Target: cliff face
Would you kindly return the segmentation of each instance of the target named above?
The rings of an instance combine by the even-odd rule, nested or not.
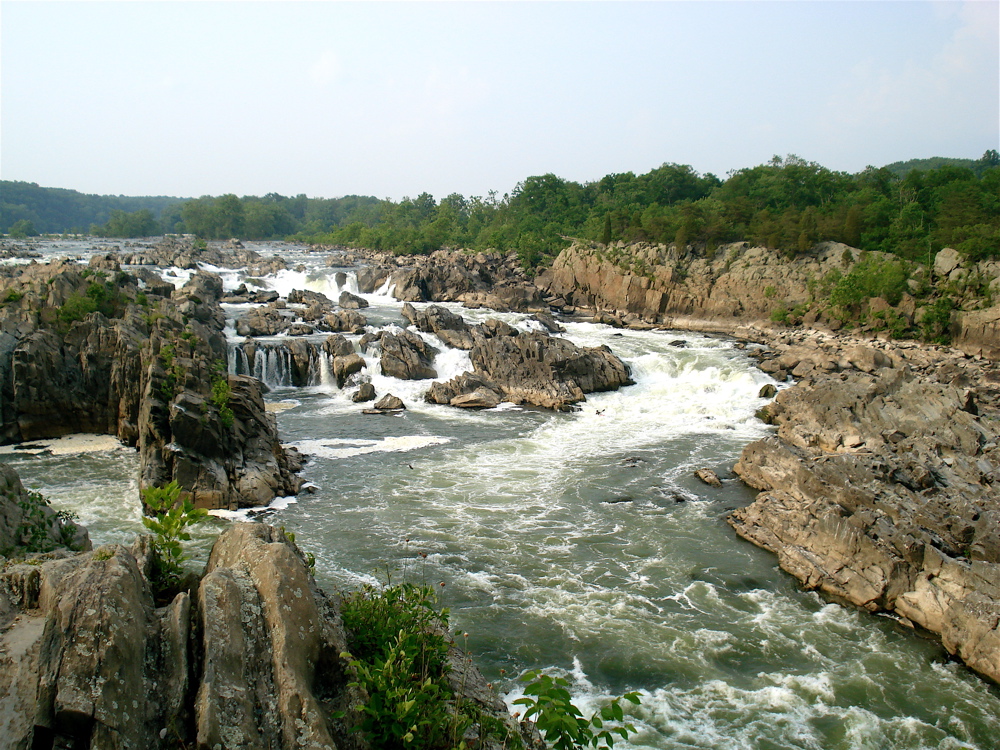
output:
[[[184,287],[176,290],[148,271],[148,282],[121,270],[115,257],[94,257],[89,268],[64,262],[13,269],[16,274],[0,283],[0,442],[18,442],[82,432],[115,435],[126,445],[139,447],[142,487],[176,480],[201,508],[231,508],[266,504],[278,495],[294,495],[301,483],[294,475],[298,460],[281,449],[274,419],[265,412],[259,384],[251,379],[225,376],[226,346],[222,331],[225,321],[219,302],[223,288],[219,277],[199,271]]]
[[[609,247],[576,244],[560,253],[549,270],[535,281],[552,295],[573,306],[612,311],[670,327],[732,332],[737,326],[766,321],[780,302],[791,308],[806,302],[810,297],[810,287],[832,271],[844,272],[849,269],[857,252],[837,243],[823,243],[810,255],[800,256],[790,261],[774,250],[737,243],[720,247],[711,258],[698,257],[663,246],[640,245],[628,247],[613,245]]]
[[[732,333],[745,326],[772,327],[771,316],[778,309],[792,310],[822,296],[831,274],[848,274],[862,256],[860,251],[842,244],[826,242],[790,260],[779,251],[737,243],[719,247],[710,258],[660,245],[603,245],[576,243],[562,252],[536,281],[550,304],[614,312],[633,324],[657,324],[674,328]],[[1000,291],[1000,262],[968,263],[954,249],[939,252],[930,278],[923,269],[916,270],[916,284],[931,283],[942,285],[949,293],[977,295],[984,289],[995,295]],[[1000,305],[976,310],[954,311],[950,327],[954,346],[967,353],[1000,360]],[[908,293],[893,309],[883,299],[869,302],[868,312],[883,314],[889,310],[910,325],[920,322],[918,304]],[[803,325],[837,330],[842,322],[828,312],[805,312],[800,319]],[[895,260],[894,256],[871,252],[871,259]]]

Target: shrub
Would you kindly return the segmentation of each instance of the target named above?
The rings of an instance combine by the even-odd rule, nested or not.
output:
[[[908,271],[905,264],[901,261],[862,259],[848,273],[837,280],[830,291],[830,303],[846,308],[855,308],[868,298],[881,297],[891,305],[897,305],[907,290]]]
[[[186,531],[187,527],[201,522],[208,513],[203,509],[195,508],[190,498],[180,499],[181,489],[175,480],[161,487],[149,487],[142,491],[143,504],[155,515],[142,517],[143,525],[154,533],[153,546],[157,553],[154,574],[154,588],[159,592],[169,591],[180,583],[183,573],[182,563],[189,557],[184,553],[181,542],[190,540],[190,534]]]
[[[380,589],[369,586],[344,598],[342,608],[343,623],[349,634],[348,644],[350,652],[344,654],[354,678],[352,685],[361,688],[368,697],[358,729],[374,747],[390,750],[397,748],[435,748],[456,747],[465,730],[472,722],[470,717],[451,707],[453,695],[446,676],[449,644],[444,635],[448,620],[448,610],[435,611],[436,598],[430,587],[404,584]]]
[[[603,748],[613,748],[616,734],[627,741],[629,735],[636,731],[633,725],[624,722],[624,713],[620,703],[623,699],[639,706],[641,701],[637,692],[629,692],[615,699],[595,713],[588,719],[584,718],[581,711],[571,702],[567,682],[564,678],[551,676],[535,671],[531,671],[521,676],[520,681],[528,683],[524,690],[525,696],[514,701],[515,705],[527,706],[524,717],[533,720],[547,742],[556,750],[581,750],[586,747]],[[606,727],[604,722],[616,722],[618,726]]]

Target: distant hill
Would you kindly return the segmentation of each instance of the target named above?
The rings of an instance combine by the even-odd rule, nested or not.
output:
[[[905,177],[909,172],[916,170],[926,171],[939,168],[943,166],[952,166],[966,168],[976,171],[983,160],[942,157],[937,156],[923,159],[914,159],[896,162],[885,166],[889,171],[901,178]]]
[[[42,233],[85,232],[93,225],[104,225],[110,218],[112,211],[119,210],[130,213],[143,209],[149,209],[156,219],[160,218],[164,210],[170,206],[182,204],[187,198],[160,196],[129,197],[86,194],[70,189],[41,187],[35,183],[2,180],[0,184],[0,233],[6,233],[13,224],[20,220],[27,220],[31,222],[35,230]]]

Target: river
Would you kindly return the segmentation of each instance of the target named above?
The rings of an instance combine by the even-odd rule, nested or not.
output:
[[[563,414],[506,405],[479,413],[423,403],[420,396],[430,381],[401,381],[381,376],[372,356],[365,372],[379,392],[399,395],[409,408],[396,416],[368,416],[326,377],[305,388],[284,387],[277,369],[268,374],[283,440],[312,457],[303,472],[313,491],[278,503],[258,517],[295,533],[299,545],[316,556],[316,576],[328,590],[350,590],[364,583],[407,580],[433,585],[481,670],[512,699],[518,697],[516,675],[538,667],[570,679],[576,703],[588,713],[610,696],[638,689],[643,705],[626,709],[638,731],[622,748],[816,748],[995,749],[1000,737],[1000,692],[949,658],[941,647],[889,619],[824,601],[779,570],[774,556],[739,539],[725,522],[728,512],[753,498],[730,471],[743,446],[770,430],[755,418],[760,387],[771,381],[733,341],[690,333],[621,331],[585,323],[568,323],[566,336],[580,345],[607,344],[631,366],[636,384],[616,392],[590,395],[580,411]],[[48,451],[0,449],[30,487],[42,490],[56,507],[77,512],[96,542],[127,541],[140,530],[134,453],[104,440],[84,450],[63,441]],[[261,280],[272,289],[310,288],[336,299],[339,288],[323,257],[281,245],[292,270]],[[399,303],[384,293],[369,295],[368,319],[378,325],[403,325]],[[443,350],[436,363],[441,380],[470,368],[467,353],[446,349],[430,334],[423,335]],[[201,560],[228,518],[217,518],[200,528],[194,549]],[[493,316],[527,329],[526,316],[449,308],[476,322]],[[709,488],[692,476],[701,467],[713,468],[725,481],[722,489]],[[244,280],[240,272],[221,271],[230,290]],[[177,283],[189,272],[173,270]]]

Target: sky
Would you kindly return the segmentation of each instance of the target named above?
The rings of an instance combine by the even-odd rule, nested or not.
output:
[[[896,161],[935,156],[974,158],[1000,146],[1000,4],[994,0],[784,0],[662,0],[658,2],[327,2],[322,0],[269,2],[62,2],[3,0],[0,4],[0,178],[101,194],[178,196],[296,194],[330,198],[357,193],[396,200],[426,192],[436,196],[505,194],[528,176],[550,173],[583,183],[628,170],[639,175],[670,161],[719,176],[790,153],[847,173]]]

